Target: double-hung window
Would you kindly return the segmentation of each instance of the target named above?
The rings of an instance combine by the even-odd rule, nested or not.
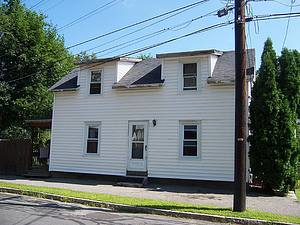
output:
[[[84,132],[86,133],[85,136],[86,137],[85,144],[84,154],[99,154],[100,144],[100,124],[86,124],[85,127],[86,131]]]
[[[200,121],[181,121],[180,124],[180,152],[180,157],[183,158],[200,158]]]
[[[184,63],[183,66],[183,90],[197,90],[197,82],[198,84],[197,77],[197,63]]]
[[[89,93],[90,95],[95,94],[101,94],[102,92],[102,70],[92,70],[90,73],[90,86]]]

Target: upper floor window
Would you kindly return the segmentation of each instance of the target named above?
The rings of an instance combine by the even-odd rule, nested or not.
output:
[[[102,92],[102,70],[93,70],[92,72],[91,70],[90,77],[90,89],[89,94],[101,94]]]
[[[183,65],[183,90],[197,90],[197,63],[186,63],[184,64]]]

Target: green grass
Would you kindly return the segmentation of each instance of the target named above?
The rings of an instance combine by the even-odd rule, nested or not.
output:
[[[297,197],[298,200],[300,200],[300,188],[296,189],[295,188],[295,193]]]
[[[258,219],[283,222],[300,224],[300,217],[296,217],[286,216],[263,212],[250,209],[247,209],[247,211],[242,213],[232,212],[232,208],[215,207],[211,206],[199,205],[167,201],[154,200],[138,198],[117,196],[113,195],[95,193],[91,193],[75,191],[64,189],[45,187],[41,187],[8,183],[0,182],[0,187],[14,188],[28,191],[32,191],[65,196],[68,197],[74,197],[93,200],[110,203],[114,203],[135,206],[147,207],[159,209],[164,209],[185,212],[189,212],[223,216],[243,218]],[[38,196],[43,198],[43,195]],[[23,194],[27,194],[25,191]]]

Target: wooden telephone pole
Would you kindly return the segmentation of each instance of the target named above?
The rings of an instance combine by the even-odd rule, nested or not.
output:
[[[234,191],[234,205],[233,210],[236,212],[242,212],[246,210],[246,145],[247,139],[246,141],[247,107],[247,100],[246,77],[246,59],[245,36],[245,0],[235,0],[235,72],[236,76],[235,87],[235,95],[236,93],[235,102],[235,156]]]

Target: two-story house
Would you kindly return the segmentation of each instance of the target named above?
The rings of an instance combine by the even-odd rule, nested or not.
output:
[[[213,50],[159,54],[154,59],[145,59],[123,58],[117,57],[76,62],[77,67],[49,89],[54,95],[54,102],[52,124],[52,134],[49,171],[124,176],[137,173],[146,175],[150,178],[161,178],[232,182],[234,178],[234,140],[235,106],[235,54],[233,50],[224,52]],[[250,96],[251,84],[255,75],[255,53],[253,49],[247,51],[248,96]]]

